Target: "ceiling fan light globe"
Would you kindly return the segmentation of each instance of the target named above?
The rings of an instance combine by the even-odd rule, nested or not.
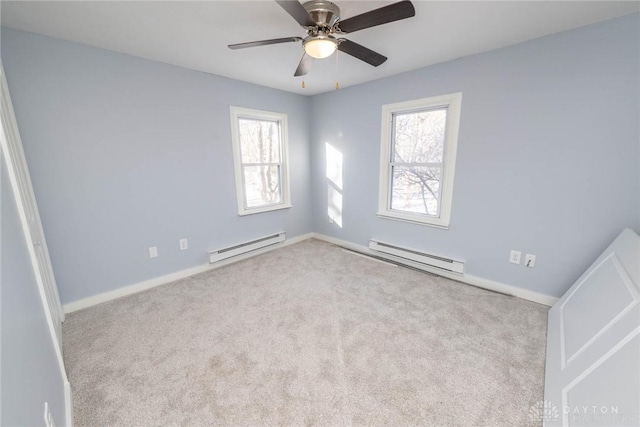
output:
[[[335,41],[330,39],[313,39],[307,40],[304,44],[304,49],[307,54],[312,57],[317,59],[321,59],[326,58],[330,56],[334,53],[337,48],[337,45]]]

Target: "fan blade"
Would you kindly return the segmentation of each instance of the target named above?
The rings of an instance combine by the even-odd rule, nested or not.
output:
[[[294,74],[294,76],[302,76],[308,74],[312,65],[314,61],[314,58],[304,53],[298,66]]]
[[[283,43],[292,42],[298,42],[304,40],[299,37],[288,37],[286,38],[273,39],[250,42],[234,44],[228,45],[229,48],[234,50],[252,47],[268,45]]]
[[[296,0],[276,0],[277,3],[291,16],[302,26],[315,26],[316,24],[312,19],[304,7]]]
[[[409,0],[405,0],[352,17],[338,22],[338,28],[344,33],[351,33],[360,30],[388,23],[404,19],[415,16],[415,8]]]
[[[376,67],[384,63],[388,58],[361,45],[349,40],[345,39],[340,39],[340,42],[338,46],[338,50],[342,52],[346,53],[371,65]]]

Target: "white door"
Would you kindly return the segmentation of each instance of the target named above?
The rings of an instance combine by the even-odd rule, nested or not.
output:
[[[0,65],[1,78],[0,97],[0,112],[2,128],[0,132],[0,141],[6,163],[8,173],[14,192],[22,221],[25,228],[25,236],[33,247],[33,251],[30,251],[33,266],[40,289],[50,315],[57,342],[61,351],[61,328],[64,317],[64,312],[61,304],[45,238],[36,202],[13,109],[5,76],[4,70]]]
[[[640,236],[627,228],[618,237],[552,308],[549,312],[545,389],[545,400],[537,409],[546,426],[640,426]]]

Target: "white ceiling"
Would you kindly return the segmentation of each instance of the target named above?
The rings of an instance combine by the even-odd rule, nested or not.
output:
[[[316,60],[310,74],[304,77],[292,77],[302,55],[302,47],[298,42],[231,51],[227,44],[265,39],[305,35],[303,29],[274,1],[3,1],[1,6],[2,25],[42,34],[275,88],[308,95],[334,90],[335,82],[345,87],[469,55],[498,48],[639,11],[639,1],[428,1],[414,0],[416,17],[353,33],[345,37],[390,57],[387,62],[376,68],[342,53],[324,60]],[[394,1],[337,1],[343,19],[389,4]],[[300,87],[304,78],[306,89]]]

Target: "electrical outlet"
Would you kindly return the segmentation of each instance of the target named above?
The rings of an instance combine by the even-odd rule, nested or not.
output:
[[[48,402],[45,402],[44,407],[44,416],[45,426],[48,427],[55,427],[55,423],[52,415],[50,411],[50,406],[49,408]]]
[[[184,238],[179,240],[179,248],[181,251],[189,249],[188,248],[188,239]]]
[[[511,250],[509,260],[509,262],[516,264],[520,264],[521,260],[521,255],[522,255],[520,251]]]
[[[149,257],[152,258],[157,258],[158,256],[158,248],[154,246],[155,247],[149,247],[148,252],[149,250]]]
[[[536,260],[536,256],[531,254],[526,254],[525,259],[525,266],[531,268],[535,267]]]

